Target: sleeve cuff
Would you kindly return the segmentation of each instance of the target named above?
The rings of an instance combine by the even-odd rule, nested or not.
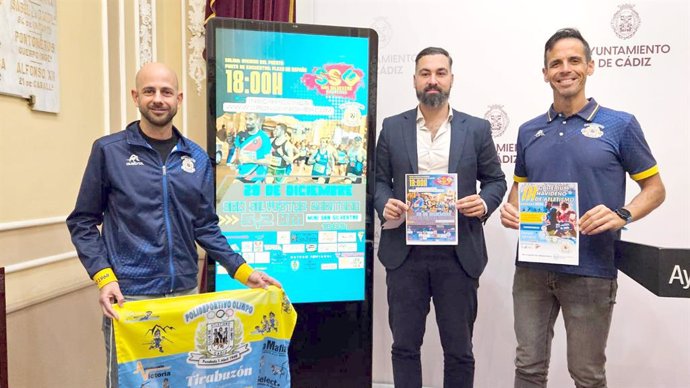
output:
[[[658,165],[656,165],[644,171],[640,172],[636,174],[630,174],[631,178],[635,181],[639,181],[647,178],[651,176],[655,175],[659,173]]]
[[[528,178],[526,177],[521,177],[515,174],[513,178],[515,182],[520,183],[524,183],[528,181]]]
[[[247,282],[249,277],[254,271],[248,264],[244,263],[243,264],[239,266],[234,275],[233,278],[241,283],[246,285]]]
[[[110,268],[104,268],[95,274],[92,279],[95,282],[99,289],[103,288],[107,284],[118,281],[112,269]]]

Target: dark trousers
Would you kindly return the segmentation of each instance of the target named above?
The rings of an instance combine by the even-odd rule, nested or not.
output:
[[[444,388],[461,388],[473,386],[474,370],[474,360],[472,348],[472,333],[477,311],[477,296],[478,280],[468,276],[459,264],[453,246],[415,246],[401,266],[392,270],[387,270],[387,293],[389,308],[389,322],[393,336],[392,355],[394,382],[396,388],[420,388],[422,384],[420,349],[425,331],[425,322],[430,309],[430,301],[433,300],[444,358]]]

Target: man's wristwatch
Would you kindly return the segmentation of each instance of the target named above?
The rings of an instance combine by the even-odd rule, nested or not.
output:
[[[629,210],[626,209],[622,207],[621,208],[615,209],[614,212],[621,218],[626,221],[626,224],[632,222],[632,218],[633,218]]]

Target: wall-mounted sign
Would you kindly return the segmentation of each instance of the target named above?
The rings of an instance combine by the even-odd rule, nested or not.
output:
[[[31,99],[33,109],[42,111],[58,113],[59,109],[59,88],[57,50],[57,19],[56,0],[0,0],[0,68],[0,94],[6,94]]]

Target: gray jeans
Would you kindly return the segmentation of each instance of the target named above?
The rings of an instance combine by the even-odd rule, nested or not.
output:
[[[563,311],[567,340],[567,359],[569,372],[577,387],[592,387],[603,388],[607,386],[605,372],[605,351],[617,289],[617,279],[608,279],[570,275],[560,273],[517,267],[515,272],[513,285],[514,325],[518,345],[516,351],[515,388],[525,388],[546,387],[554,327],[559,311]]]
[[[111,319],[103,316],[102,325],[102,329],[105,341],[106,359],[106,365],[107,369],[106,374],[106,388],[115,388],[119,387],[118,378],[118,369],[117,356],[113,328]],[[125,301],[133,301],[171,297],[197,294],[199,290],[197,286],[195,288],[167,294],[159,295],[124,295]]]

